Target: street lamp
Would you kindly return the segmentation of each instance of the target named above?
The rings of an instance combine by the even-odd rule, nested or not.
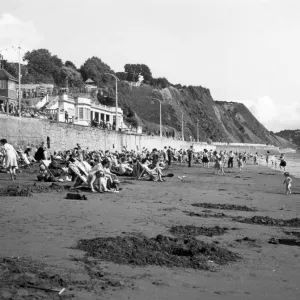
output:
[[[197,118],[197,142],[199,142],[199,121]]]
[[[19,45],[18,50],[18,57],[19,55],[18,60],[19,70],[18,75],[19,79],[18,77],[19,83],[19,95],[18,93],[19,100],[18,98],[19,102],[19,116],[21,119],[21,71],[20,56],[20,51],[21,47]]]
[[[184,126],[183,115],[183,111],[182,113],[182,141],[184,141]]]
[[[161,104],[161,100],[156,98],[150,98],[153,100],[157,100],[159,102],[160,106],[160,138],[162,138],[162,115]]]
[[[119,81],[118,77],[113,74],[109,73],[103,73],[109,75],[110,75],[114,77],[116,81],[116,90],[115,88],[116,92],[116,109],[115,113],[116,117],[115,115],[116,119],[116,131],[118,131],[118,97],[117,82]]]
[[[21,52],[21,48],[20,45],[17,49],[13,46],[11,47],[18,51],[18,80],[19,90],[18,88],[19,92],[18,96],[19,108],[19,117],[21,117],[21,54],[20,50]]]

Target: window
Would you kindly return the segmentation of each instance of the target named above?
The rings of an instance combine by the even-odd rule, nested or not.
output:
[[[106,122],[109,122],[110,120],[110,115],[106,115]]]
[[[7,89],[7,81],[5,80],[0,80],[0,89]]]
[[[8,81],[8,89],[11,90],[16,90],[16,86],[15,82],[11,81]]]
[[[91,114],[90,110],[89,108],[79,107],[78,110],[78,120],[90,120]]]
[[[86,108],[84,108],[84,118],[85,120],[89,120],[90,118],[90,109]]]
[[[78,109],[78,119],[81,120],[83,119],[83,109],[84,108],[80,107]]]

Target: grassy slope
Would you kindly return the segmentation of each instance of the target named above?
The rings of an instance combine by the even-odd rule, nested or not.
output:
[[[209,90],[201,87],[190,87],[182,89],[171,87],[159,90],[147,85],[143,85],[139,87],[132,87],[122,81],[119,86],[119,98],[120,104],[124,111],[125,119],[129,112],[129,108],[135,112],[135,119],[139,125],[143,126],[144,130],[155,131],[159,131],[159,102],[150,98],[156,98],[162,100],[162,123],[165,130],[173,129],[179,137],[181,130],[181,114],[183,111],[184,121],[184,132],[186,140],[191,135],[196,138],[196,130],[197,118],[199,121],[199,136],[201,141],[207,141],[210,137],[213,141],[232,142],[259,143],[266,143],[275,144],[284,147],[289,144],[287,141],[272,134],[262,125],[258,122],[248,109],[244,105],[239,103],[215,101],[212,98]],[[127,118],[131,122],[133,118]]]

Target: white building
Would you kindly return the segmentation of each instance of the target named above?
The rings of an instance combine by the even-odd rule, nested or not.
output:
[[[54,103],[51,107],[48,107],[47,111],[56,116],[56,120],[60,122],[66,122],[66,111],[68,114],[68,122],[80,125],[87,126],[91,126],[91,121],[95,119],[99,123],[103,121],[112,125],[115,123],[116,113],[116,107],[111,107],[103,105],[97,103],[93,100],[89,98],[80,97],[76,97],[72,98],[68,94],[64,93],[59,96],[58,101]],[[123,112],[121,108],[118,108],[117,115],[119,128],[123,129],[126,127],[123,121]]]

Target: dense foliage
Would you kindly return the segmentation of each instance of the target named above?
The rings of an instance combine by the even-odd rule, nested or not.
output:
[[[67,82],[70,87],[75,87],[82,88],[83,82],[89,79],[93,80],[98,87],[108,87],[112,88],[114,84],[114,78],[106,73],[115,74],[120,80],[134,82],[141,81],[154,87],[160,89],[168,87],[172,85],[165,77],[153,78],[150,68],[144,64],[125,64],[124,68],[124,72],[119,72],[115,73],[110,67],[99,58],[95,56],[87,59],[79,69],[76,66],[72,61],[68,60],[64,63],[57,55],[53,55],[48,49],[37,49],[25,53],[23,59],[27,63],[21,67],[22,77],[22,83],[30,83],[34,84],[39,83],[54,84],[58,86],[65,86]],[[18,78],[18,64],[4,61],[4,68],[15,77]]]
[[[87,59],[80,69],[80,72],[82,76],[84,81],[85,81],[89,78],[93,80],[97,85],[98,86],[104,86],[115,79],[111,76],[104,73],[110,73],[114,74],[114,71],[98,57],[93,56],[92,58]]]
[[[29,51],[24,55],[24,59],[27,63],[27,73],[22,81],[32,81],[36,83],[41,83],[39,82],[47,83],[51,83],[60,84],[61,75],[60,73],[63,66],[62,60],[55,55],[53,55],[46,49],[39,49],[37,50]]]

